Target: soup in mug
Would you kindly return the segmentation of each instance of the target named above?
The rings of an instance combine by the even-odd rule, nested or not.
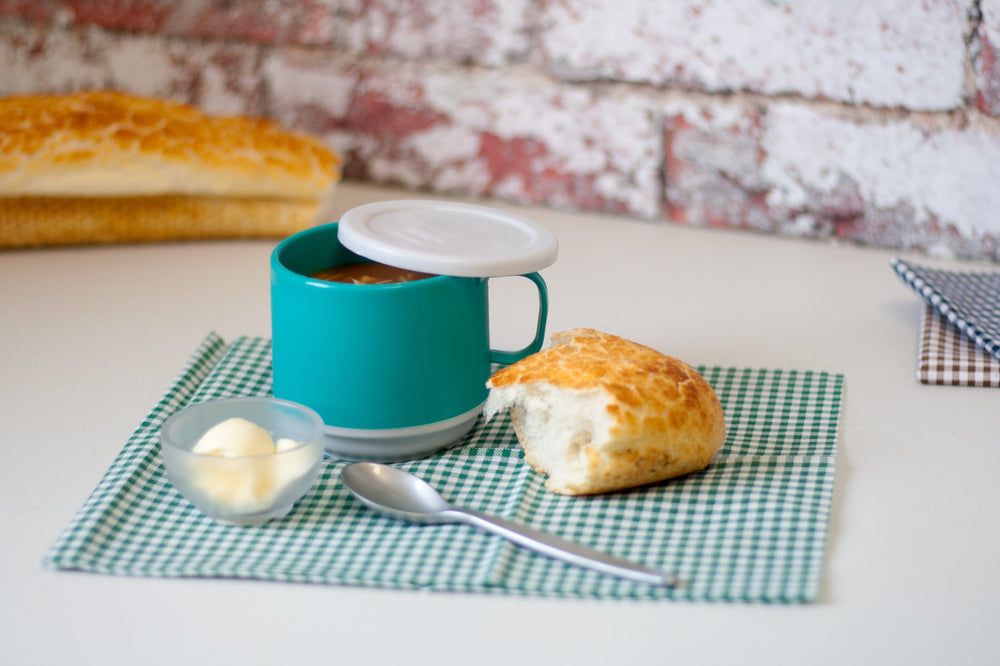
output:
[[[308,277],[333,282],[364,285],[381,285],[416,281],[436,276],[432,274],[405,269],[374,262],[360,262],[335,266],[312,273]]]

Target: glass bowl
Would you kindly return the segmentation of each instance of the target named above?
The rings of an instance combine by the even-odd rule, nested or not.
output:
[[[302,405],[281,399],[248,397],[214,400],[192,404],[169,417],[161,427],[161,453],[169,479],[181,494],[201,511],[215,520],[240,525],[258,524],[287,515],[296,503],[314,484],[320,472],[324,451],[323,422],[317,413]],[[243,455],[196,452],[192,450],[209,429],[231,418],[245,419],[267,431],[273,442],[286,438],[294,441],[282,443],[280,450]]]

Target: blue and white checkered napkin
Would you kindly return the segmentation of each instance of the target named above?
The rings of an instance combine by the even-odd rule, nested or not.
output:
[[[801,602],[815,600],[822,571],[833,484],[843,377],[832,373],[711,367],[699,369],[722,401],[728,429],[725,445],[707,470],[663,483],[596,497],[565,497],[544,490],[544,478],[526,464],[507,417],[478,424],[465,440],[449,451],[398,466],[423,477],[458,504],[522,522],[617,555],[676,572],[687,584],[673,589],[622,580],[546,558],[463,525],[413,525],[387,518],[362,506],[338,480],[344,461],[327,459],[317,483],[286,517],[261,525],[241,527],[213,522],[180,496],[165,474],[159,450],[159,427],[168,416],[190,402],[239,395],[268,395],[271,390],[271,347],[269,339],[245,337],[228,344],[213,334],[202,344],[178,378],[134,432],[112,466],[44,559],[48,567],[122,575],[244,578],[409,589],[568,597],[779,602]]]
[[[921,383],[978,386],[1000,386],[1000,272],[963,272],[929,268],[915,265],[895,258],[891,264],[898,276],[924,299],[926,306],[921,325],[917,378]]]

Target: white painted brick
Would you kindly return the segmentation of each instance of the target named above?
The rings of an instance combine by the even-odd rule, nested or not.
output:
[[[957,0],[928,0],[919,3],[908,0],[777,1],[723,0],[581,0],[571,3],[547,0],[543,4],[541,43],[553,71],[570,78],[608,78],[717,91],[745,90],[771,94],[790,93],[851,103],[928,110],[952,109],[963,103],[966,7]]]
[[[197,0],[173,9],[161,35],[126,31],[155,17],[156,9],[137,0],[125,0],[131,12],[111,29],[0,20],[0,94],[111,87],[192,102],[214,113],[272,114],[289,126],[318,133],[345,156],[347,176],[461,194],[503,197],[517,201],[813,237],[839,237],[877,245],[923,249],[938,255],[1000,260],[1000,117],[1000,0],[981,0],[982,21],[976,35],[968,35],[967,7],[954,0],[864,2],[689,0],[668,3],[649,0],[511,0],[328,0],[306,0],[300,14],[293,0],[281,0],[258,17],[219,0]],[[534,19],[540,17],[540,54],[527,58]],[[618,78],[647,85],[607,85],[590,79]],[[952,110],[960,113],[908,113],[909,109]],[[203,15],[219,19],[210,29],[198,23]],[[274,32],[267,16],[285,16]],[[285,40],[309,42],[311,49],[289,46]],[[120,20],[104,8],[100,21]],[[755,94],[704,94],[739,89]]]
[[[1000,218],[995,213],[1000,207],[1000,135],[971,127],[966,129],[925,127],[908,121],[862,124],[823,116],[811,110],[789,104],[778,104],[770,109],[762,145],[767,156],[763,165],[763,174],[771,185],[768,204],[780,208],[803,208],[812,197],[833,192],[842,178],[846,178],[858,188],[864,201],[872,207],[887,210],[903,207],[912,209],[914,224],[937,223],[953,227],[964,236],[1000,235]]]
[[[490,66],[501,65],[525,55],[529,48],[529,11],[533,5],[531,0],[369,0],[351,3],[350,11],[339,19],[340,40],[350,52],[384,54],[410,58],[432,58],[455,63],[467,62]]]
[[[315,106],[334,116],[344,116],[347,112],[353,89],[357,85],[358,75],[348,67],[327,67],[328,59],[324,56],[297,51],[284,50],[269,56],[262,66],[262,73],[267,84],[272,105],[272,112],[282,115],[297,107]]]
[[[252,46],[216,44],[193,45],[152,36],[111,33],[96,29],[59,30],[28,28],[4,21],[0,27],[0,94],[21,94],[39,92],[65,92],[85,89],[114,88],[142,95],[163,97],[196,104],[212,114],[236,114],[260,112],[256,49]]]
[[[763,205],[761,195],[769,186],[762,176],[760,166],[760,140],[763,109],[757,104],[740,100],[704,100],[697,102],[683,96],[675,96],[663,106],[665,136],[665,215],[670,219],[700,226],[724,226],[768,230],[776,229],[776,222]]]
[[[102,86],[108,73],[107,63],[100,59],[84,57],[87,40],[82,38],[70,38],[68,34],[55,31],[49,32],[42,28],[29,28],[12,22],[0,24],[0,88],[4,94],[29,94],[34,92],[50,90],[62,90]]]
[[[288,124],[299,125],[304,117],[314,118],[305,128],[322,134],[341,152],[353,158],[348,167],[375,180],[448,191],[499,196],[520,201],[627,212],[651,218],[659,212],[659,133],[650,103],[642,96],[555,85],[551,80],[528,68],[474,70],[413,63],[369,64],[360,68],[352,58],[310,59],[278,51],[264,65],[277,115]]]
[[[882,246],[923,250],[941,256],[1000,261],[1000,219],[994,213],[1000,204],[1000,130],[990,118],[974,117],[967,124],[945,116],[889,116],[872,111],[844,114],[843,110],[785,102],[768,103],[757,98],[704,99],[698,104],[680,97],[665,105],[665,214],[668,219],[696,225],[728,226],[816,238],[836,237]]]

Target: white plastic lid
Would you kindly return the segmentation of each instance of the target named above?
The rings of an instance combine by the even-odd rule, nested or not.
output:
[[[337,237],[346,248],[368,259],[404,269],[460,277],[495,277],[526,274],[540,270],[555,262],[558,251],[557,239],[548,229],[527,218],[482,206],[450,202],[417,200],[398,200],[361,205],[348,211],[341,217]]]

